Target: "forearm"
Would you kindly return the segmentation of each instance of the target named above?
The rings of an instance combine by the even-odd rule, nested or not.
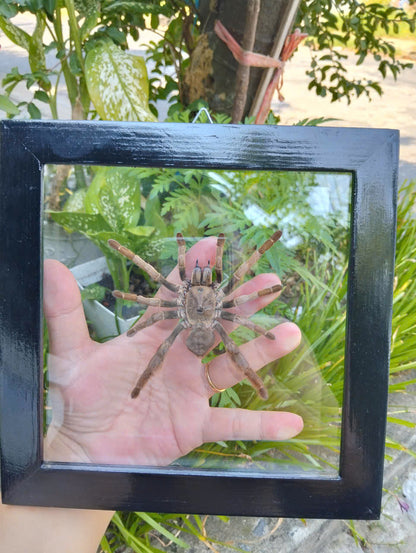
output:
[[[96,553],[100,541],[112,517],[113,512],[102,511],[18,506],[0,504],[0,532],[1,540],[0,553],[57,553]]]
[[[8,505],[0,504],[0,553],[74,553],[96,553],[99,544],[113,515],[112,511],[85,510],[77,509],[35,507]],[[67,462],[75,461],[80,462],[88,461],[82,457],[81,450],[58,434],[53,440],[49,440],[49,434],[45,441],[45,459]]]

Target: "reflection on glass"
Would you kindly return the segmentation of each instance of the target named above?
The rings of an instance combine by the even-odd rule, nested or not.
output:
[[[51,460],[140,465],[174,465],[210,469],[336,474],[338,469],[343,380],[344,346],[351,180],[350,174],[108,167],[50,166],[45,168],[44,256],[58,259],[71,268],[81,290],[90,333],[93,340],[81,355],[79,348],[55,350],[59,339],[54,333],[52,350],[45,353],[48,388],[45,410],[47,434],[45,458]],[[274,411],[296,413],[304,419],[304,431],[294,439],[285,439],[284,423],[267,417]],[[302,331],[302,343],[288,355],[283,354],[293,328],[284,322],[295,322]],[[268,412],[259,431],[259,417],[238,419],[240,409]],[[279,228],[283,233],[280,240],[268,242]],[[277,283],[278,274],[284,287],[276,298]],[[241,281],[233,292],[233,276],[236,272]],[[248,368],[260,369],[258,378]],[[59,243],[69,241],[70,251]],[[179,231],[185,239],[175,239]]]

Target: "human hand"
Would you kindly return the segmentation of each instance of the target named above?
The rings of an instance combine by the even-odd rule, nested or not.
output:
[[[130,398],[131,390],[160,344],[171,332],[177,321],[163,321],[142,330],[130,338],[125,334],[105,343],[98,343],[90,339],[76,282],[68,269],[57,261],[46,260],[44,272],[44,311],[48,326],[50,343],[49,373],[54,419],[46,440],[45,456],[48,460],[121,464],[166,465],[204,443],[223,440],[278,440],[291,438],[300,432],[303,425],[301,417],[292,413],[209,407],[209,399],[214,393],[207,381],[203,363],[185,346],[186,332],[180,335],[171,347],[161,369],[149,380],[137,399]],[[271,330],[277,339],[270,340],[261,335],[240,348],[253,370],[258,370],[268,363],[287,354],[300,343],[300,330],[293,323],[283,323]],[[243,378],[233,366],[228,355],[222,355],[211,361],[209,372],[217,387],[228,388]],[[186,253],[187,275],[192,270],[198,257],[215,262],[215,239],[205,238]],[[274,274],[260,274],[239,287],[233,295],[247,294],[280,282]],[[249,317],[273,300],[278,294],[255,299],[239,306],[235,311]],[[168,278],[172,281],[180,283],[177,267]],[[162,288],[158,293],[159,297],[169,298],[169,292]],[[223,323],[229,333],[235,326],[231,323]],[[148,317],[153,310],[149,307],[144,316]]]

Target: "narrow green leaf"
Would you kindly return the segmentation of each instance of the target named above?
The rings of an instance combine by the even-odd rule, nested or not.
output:
[[[156,521],[148,514],[144,512],[136,512],[136,514],[142,518],[146,522],[166,538],[182,548],[187,549],[189,548],[189,544],[179,538],[173,534]]]
[[[416,423],[402,419],[397,418],[389,416],[388,415],[387,420],[388,422],[392,423],[397,424],[411,428],[415,428],[416,427]]]
[[[101,549],[105,552],[103,553],[112,553],[112,550],[110,545],[107,539],[106,535],[104,535],[101,540],[100,545]]]

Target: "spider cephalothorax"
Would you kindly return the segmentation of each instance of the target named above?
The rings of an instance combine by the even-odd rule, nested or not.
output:
[[[126,257],[143,270],[154,280],[177,294],[174,300],[166,300],[159,298],[149,298],[116,290],[112,293],[115,297],[145,305],[170,308],[153,314],[144,321],[140,320],[126,333],[131,337],[138,331],[164,319],[178,319],[179,321],[172,332],[159,347],[138,380],[131,394],[133,398],[137,397],[149,379],[162,365],[167,352],[180,332],[186,329],[190,330],[186,343],[189,350],[199,357],[205,356],[215,344],[215,331],[218,333],[234,365],[245,375],[262,398],[267,399],[267,392],[260,377],[253,371],[235,343],[228,335],[220,320],[232,321],[274,340],[274,335],[249,319],[227,310],[259,297],[275,293],[281,290],[281,285],[276,285],[248,294],[229,299],[228,297],[245,275],[261,256],[266,251],[280,238],[281,232],[277,231],[243,263],[239,266],[226,284],[222,287],[222,262],[225,238],[221,233],[217,239],[215,267],[215,282],[213,282],[212,269],[209,263],[204,267],[200,267],[197,260],[190,279],[186,279],[185,266],[185,241],[181,233],[177,233],[178,253],[178,265],[181,284],[174,283],[164,278],[156,269],[130,250],[113,240],[109,240],[109,245]]]

